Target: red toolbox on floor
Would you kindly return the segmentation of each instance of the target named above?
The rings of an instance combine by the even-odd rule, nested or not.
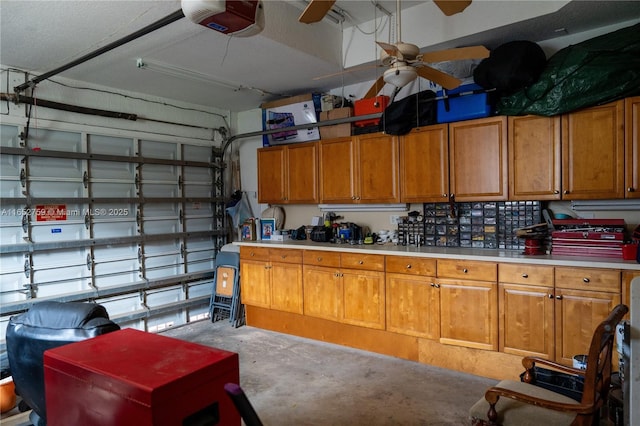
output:
[[[238,354],[155,334],[144,332],[128,328],[49,350],[44,355],[47,424],[51,426],[88,425],[94,426],[103,425],[241,425],[240,417],[231,400],[223,389],[226,382],[239,383],[239,371]]]

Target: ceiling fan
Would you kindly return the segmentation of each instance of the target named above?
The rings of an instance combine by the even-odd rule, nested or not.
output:
[[[483,46],[473,46],[429,52],[421,54],[418,45],[401,42],[401,13],[400,0],[397,0],[397,8],[396,13],[398,41],[394,44],[377,41],[376,43],[383,49],[381,53],[381,65],[388,68],[375,82],[362,99],[374,98],[386,83],[396,86],[396,92],[419,76],[440,85],[446,89],[452,89],[457,87],[463,82],[455,77],[426,64],[448,61],[471,59],[482,59],[488,57],[490,52]],[[300,22],[317,22],[329,11],[336,1],[330,0],[312,0],[300,17]],[[445,1],[433,0],[446,15],[462,12],[472,1]]]

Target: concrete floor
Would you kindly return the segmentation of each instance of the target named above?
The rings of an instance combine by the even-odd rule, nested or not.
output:
[[[468,425],[468,409],[497,381],[363,351],[245,326],[235,329],[225,321],[213,323],[202,321],[164,332],[165,335],[239,353],[241,385],[265,425]]]
[[[212,323],[206,320],[164,331],[164,335],[239,353],[241,385],[265,425],[341,425],[468,425],[468,410],[496,380],[469,375],[382,355],[268,331],[246,326],[234,328],[226,321]],[[25,412],[11,417],[3,416],[0,423],[7,426],[29,426]]]

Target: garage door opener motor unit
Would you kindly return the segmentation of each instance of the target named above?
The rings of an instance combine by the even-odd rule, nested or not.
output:
[[[261,1],[256,0],[250,1],[208,0],[182,0],[181,5],[183,13],[187,18],[196,23],[224,34],[243,37],[253,36],[261,32],[264,27],[264,15]]]

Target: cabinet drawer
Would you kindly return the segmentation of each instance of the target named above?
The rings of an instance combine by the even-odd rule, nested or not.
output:
[[[543,286],[553,287],[554,283],[554,270],[552,266],[527,265],[523,264],[498,264],[499,282],[522,284],[542,285]]]
[[[303,261],[305,265],[313,265],[340,268],[340,253],[335,252],[323,251],[305,250],[303,254]]]
[[[437,276],[444,278],[465,279],[469,279],[485,281],[497,281],[497,267],[496,263],[478,261],[460,260],[437,260]]]
[[[269,249],[269,257],[272,262],[295,263],[302,263],[302,250],[294,249]]]
[[[260,260],[269,261],[269,249],[264,247],[260,247],[240,246],[240,259],[256,260]]]
[[[618,293],[621,293],[621,278],[620,271],[616,270],[589,268],[577,268],[555,267],[555,284],[556,288],[561,288],[583,290],[593,290]]]
[[[379,255],[373,255],[353,253],[341,253],[341,264],[342,268],[361,269],[365,269],[371,271],[384,271],[385,262],[385,256]]]
[[[404,256],[386,256],[386,272],[428,276],[435,276],[436,272],[436,260],[423,258]]]

